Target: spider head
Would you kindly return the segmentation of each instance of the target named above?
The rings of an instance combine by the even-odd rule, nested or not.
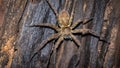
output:
[[[70,17],[68,12],[64,10],[63,10],[59,13],[58,18],[58,22],[60,27],[66,27],[70,25],[69,21]]]

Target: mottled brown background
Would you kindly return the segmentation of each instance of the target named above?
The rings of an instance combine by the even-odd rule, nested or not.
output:
[[[30,27],[27,27],[28,25],[37,24],[45,22],[53,24],[57,24],[55,17],[55,16],[49,7],[47,3],[43,0],[0,0],[0,68],[49,68],[53,68],[53,62],[52,58],[49,58],[50,51],[51,51],[51,47],[54,43],[55,41],[52,42],[46,45],[47,46],[41,50],[33,59],[30,63],[27,63],[32,55],[34,50],[42,41],[43,40],[50,36],[54,31],[50,29]],[[84,27],[89,28],[95,31],[108,41],[110,41],[110,44],[107,44],[100,41],[96,38],[92,36],[88,35],[84,36],[77,35],[77,39],[78,37],[82,44],[82,50],[79,50],[73,42],[71,41],[64,41],[60,46],[57,53],[57,61],[60,61],[56,64],[61,68],[120,68],[120,39],[120,0],[77,0],[75,11],[74,21],[78,19],[79,18],[88,18],[93,17],[93,21],[84,26]],[[60,12],[63,7],[65,0],[49,0],[55,7]],[[78,62],[77,58],[80,57],[80,60],[79,62],[76,67],[75,64]],[[71,5],[67,11],[71,12],[72,3]],[[81,26],[77,28],[83,28],[83,25],[81,25]],[[78,51],[80,51],[80,56],[78,56]],[[74,0],[69,0],[73,3]],[[47,62],[50,59],[50,63]],[[106,21],[103,20],[108,20]]]

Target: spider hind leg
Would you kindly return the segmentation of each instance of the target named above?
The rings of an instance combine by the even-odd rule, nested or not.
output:
[[[56,55],[57,53],[56,52],[59,46],[63,40],[64,38],[60,36],[60,38],[58,38],[58,39],[53,49],[55,49],[53,51],[54,59],[54,63],[56,68],[58,68],[58,66],[56,60]]]
[[[70,34],[70,35],[72,39],[78,46],[76,47],[80,47],[81,45],[80,41],[72,34]]]
[[[29,62],[31,62],[31,61],[38,52],[43,48],[44,48],[47,43],[54,39],[59,37],[59,33],[58,33],[51,35],[51,36],[44,40],[42,42],[34,51],[32,57],[31,57]]]

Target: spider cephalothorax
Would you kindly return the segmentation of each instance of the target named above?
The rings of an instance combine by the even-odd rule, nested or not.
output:
[[[104,41],[104,40],[100,38],[98,34],[92,30],[86,28],[76,29],[75,28],[78,24],[83,23],[89,22],[91,19],[87,20],[86,22],[80,19],[76,20],[78,21],[73,22],[72,26],[71,24],[73,20],[75,5],[75,4],[77,0],[74,0],[73,8],[72,9],[71,14],[67,13],[69,12],[65,10],[66,6],[65,4],[63,11],[62,9],[60,13],[57,13],[57,12],[53,6],[49,3],[50,2],[46,0],[46,1],[50,7],[53,11],[56,16],[58,23],[58,25],[55,25],[47,23],[46,24],[42,23],[37,25],[32,25],[29,27],[49,27],[57,31],[57,33],[53,34],[48,38],[47,39],[42,41],[43,42],[39,45],[40,46],[36,48],[34,52],[34,55],[40,50],[50,41],[54,39],[58,39],[56,43],[55,44],[54,48],[53,49],[55,50],[53,50],[56,54],[56,50],[60,44],[65,38],[66,40],[66,38],[71,40],[71,38],[73,42],[74,41],[79,48],[81,45],[80,41],[76,38],[74,34],[78,34],[78,33],[83,35],[88,34],[92,35],[98,38],[99,38],[99,39]],[[69,0],[66,0],[66,5],[68,1]],[[32,57],[33,59],[33,56]]]

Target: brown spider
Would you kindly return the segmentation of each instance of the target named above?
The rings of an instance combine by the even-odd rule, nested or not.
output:
[[[58,39],[56,43],[55,44],[54,48],[53,48],[54,50],[52,51],[56,52],[56,50],[60,44],[64,39],[70,39],[75,42],[78,47],[80,47],[81,44],[80,41],[73,35],[79,33],[83,35],[88,34],[90,34],[98,38],[100,39],[98,40],[103,40],[99,38],[101,37],[97,34],[97,33],[92,30],[84,28],[80,29],[75,29],[75,27],[81,23],[83,24],[87,23],[93,19],[85,20],[83,20],[79,19],[71,25],[72,21],[73,23],[73,18],[74,14],[75,4],[77,0],[74,0],[74,2],[71,14],[68,13],[68,11],[66,11],[66,6],[68,2],[68,0],[66,0],[65,6],[64,6],[63,10],[60,10],[62,11],[58,14],[54,7],[50,4],[50,2],[46,0],[46,1],[56,16],[58,22],[58,26],[52,24],[46,23],[44,25],[44,23],[37,25],[32,25],[29,27],[48,27],[53,29],[57,31],[57,33],[53,34],[48,38],[45,40],[43,40],[39,47],[36,48],[33,56],[31,57],[33,58],[34,55],[40,50],[50,41],[56,39]]]

